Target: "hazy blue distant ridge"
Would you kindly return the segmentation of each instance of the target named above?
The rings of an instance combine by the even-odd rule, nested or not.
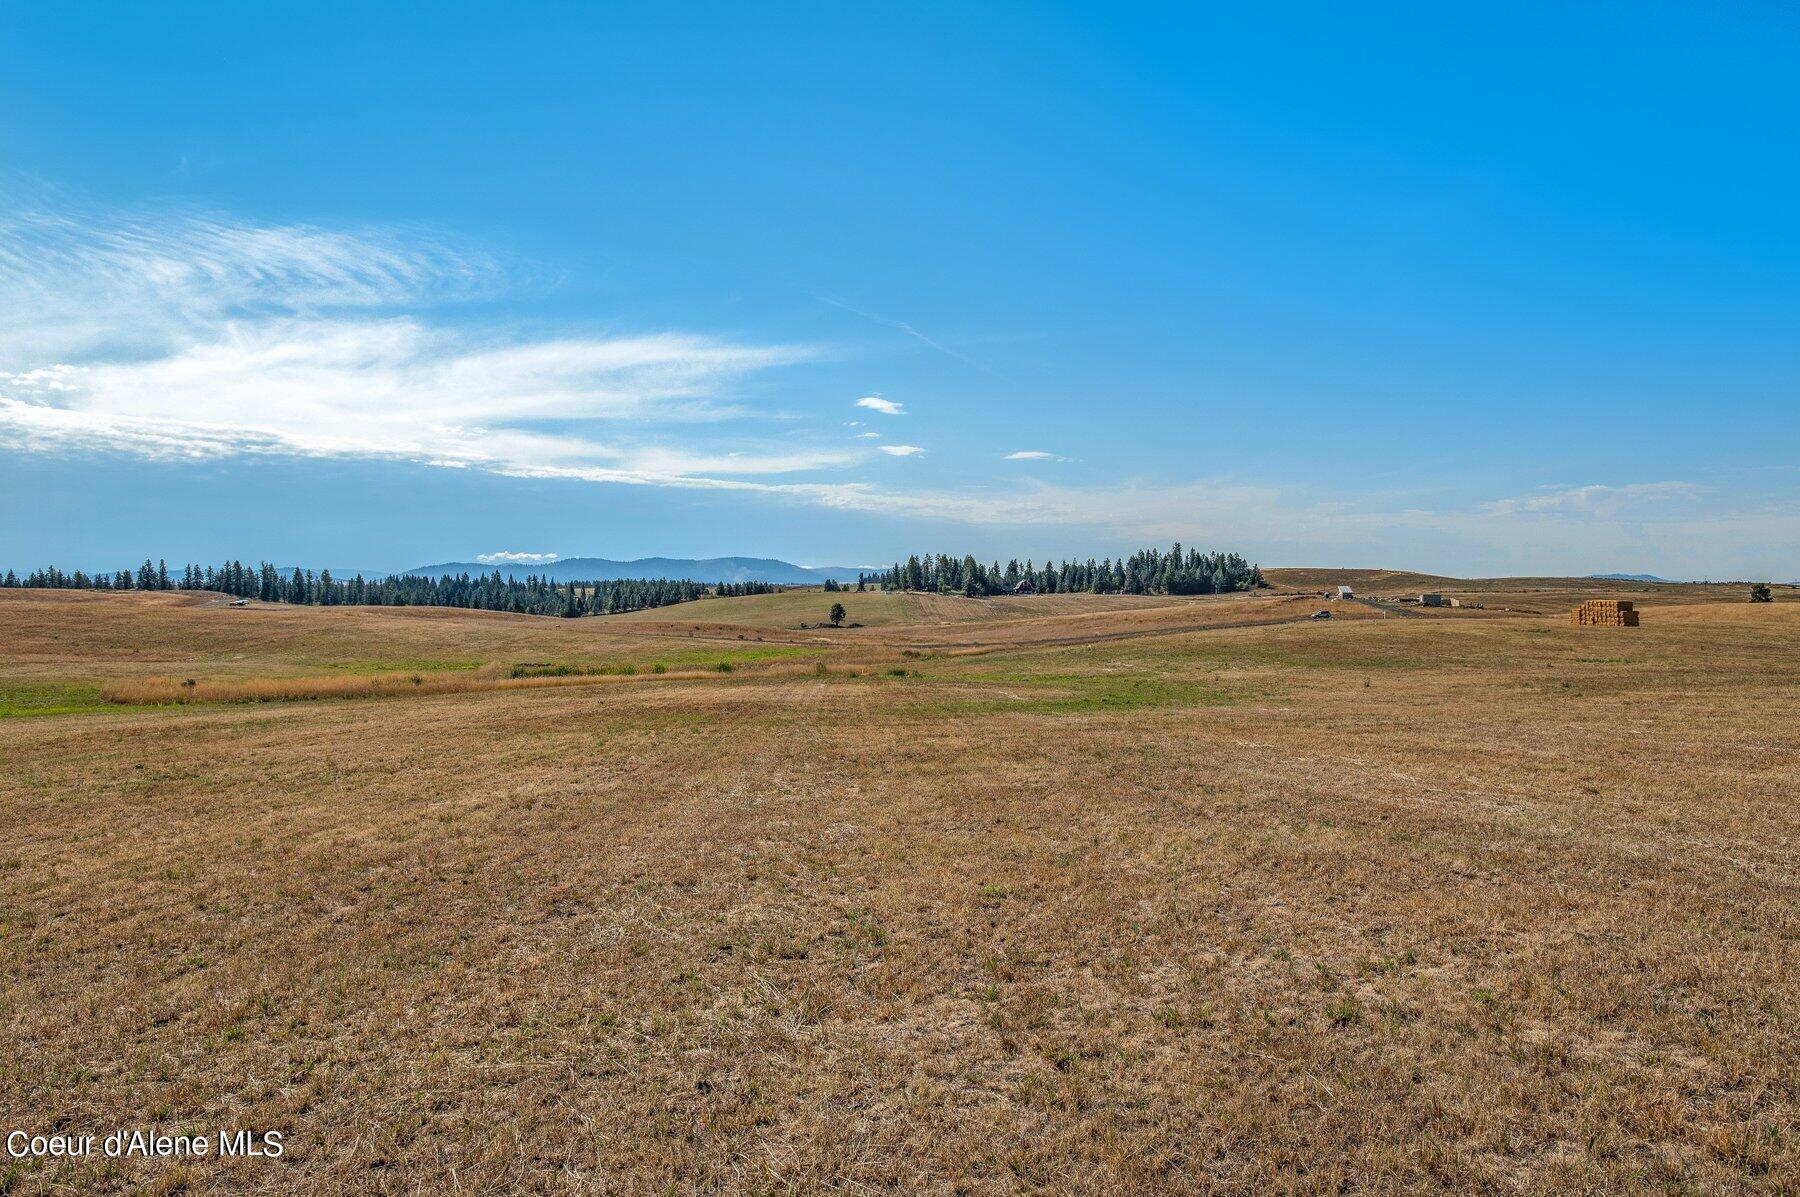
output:
[[[1666,583],[1672,580],[1648,574],[1622,573],[1588,574],[1589,580],[1633,581],[1655,583]]]
[[[756,581],[784,585],[820,585],[829,578],[842,582],[854,582],[861,571],[851,567],[805,568],[782,560],[741,557],[705,559],[679,559],[656,557],[624,561],[599,558],[576,557],[538,564],[454,562],[419,567],[404,571],[404,575],[431,577],[499,573],[520,579],[532,575],[558,582],[633,579],[685,579],[707,583]]]

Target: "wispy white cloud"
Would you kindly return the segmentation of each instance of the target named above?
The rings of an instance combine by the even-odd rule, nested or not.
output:
[[[860,458],[846,449],[724,437],[711,424],[749,414],[732,393],[755,374],[813,358],[810,347],[744,344],[691,334],[535,338],[468,330],[419,313],[492,277],[493,264],[411,231],[262,226],[194,212],[115,214],[68,205],[56,210],[15,206],[0,222],[0,308],[20,316],[0,325],[0,446],[26,451],[102,450],[161,460],[255,454],[378,458],[506,472],[585,467],[622,480],[653,483],[704,471],[735,477],[848,467]]]
[[[539,465],[599,465],[648,480],[705,469],[734,474],[778,473],[849,465],[856,457],[843,450],[781,448],[694,451],[692,436],[665,444],[652,433],[670,424],[699,422],[731,411],[713,401],[719,386],[746,373],[796,359],[785,351],[667,335],[600,341],[569,340],[496,348],[468,346],[458,337],[405,318],[385,321],[283,321],[230,325],[214,339],[147,360],[68,365],[0,376],[0,442],[29,450],[98,448],[162,459],[281,453],[303,456],[381,458],[501,470]]]
[[[1545,487],[1530,495],[1501,499],[1486,504],[1487,509],[1496,513],[1531,513],[1614,514],[1626,509],[1679,499],[1692,499],[1701,493],[1701,487],[1681,480],[1618,485],[1599,484]]]
[[[901,444],[877,446],[881,452],[898,457],[906,457],[921,454],[926,451],[920,446]]]
[[[883,434],[873,431],[855,434],[854,439],[880,439]]]
[[[0,218],[0,278],[8,289],[33,288],[42,298],[64,304],[76,296],[148,298],[158,305],[204,311],[276,300],[285,306],[377,306],[464,291],[492,275],[498,266],[491,258],[420,229],[330,229],[304,224],[258,225],[207,211],[174,208],[128,213],[97,208],[58,192],[27,196],[9,194],[8,212]]]
[[[903,404],[876,396],[867,396],[857,399],[854,406],[875,411],[886,415],[897,416],[903,414]]]
[[[562,555],[556,552],[544,553],[513,551],[500,551],[496,552],[479,554],[474,559],[481,564],[546,564],[559,560]]]
[[[989,367],[946,345],[921,331],[908,322],[888,318],[870,312],[830,295],[820,295],[824,302],[878,324],[898,330],[930,348],[989,374],[995,373]]]
[[[423,229],[336,230],[301,224],[273,225],[246,222],[208,211],[168,208],[124,212],[102,209],[50,188],[10,189],[0,195],[0,296],[10,312],[0,339],[0,369],[61,359],[152,357],[182,343],[210,336],[222,320],[253,321],[274,313],[363,311],[444,301],[498,285],[501,267],[492,258]]]
[[[1028,461],[1049,460],[1060,461],[1067,460],[1057,455],[1046,451],[1030,450],[1019,450],[1005,455],[1003,460],[1016,461]]]

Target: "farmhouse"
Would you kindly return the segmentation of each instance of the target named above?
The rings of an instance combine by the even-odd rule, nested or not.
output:
[[[1013,587],[1012,593],[1017,595],[1036,594],[1036,589],[1034,582],[1029,578],[1024,578]]]
[[[1337,592],[1337,597],[1341,600],[1354,598],[1354,592],[1352,587],[1348,585],[1340,585],[1336,588]]]
[[[1442,593],[1423,592],[1418,595],[1418,603],[1423,606],[1432,607],[1438,607],[1446,605]]]

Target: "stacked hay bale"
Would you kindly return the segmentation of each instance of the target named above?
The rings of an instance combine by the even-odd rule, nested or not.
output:
[[[1639,626],[1639,617],[1631,600],[1596,599],[1586,601],[1572,611],[1572,623],[1576,626],[1626,627]]]

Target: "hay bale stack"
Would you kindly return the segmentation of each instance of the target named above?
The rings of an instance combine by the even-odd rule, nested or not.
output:
[[[1596,599],[1586,601],[1572,611],[1572,622],[1575,626],[1630,627],[1639,626],[1639,617],[1631,600]]]

